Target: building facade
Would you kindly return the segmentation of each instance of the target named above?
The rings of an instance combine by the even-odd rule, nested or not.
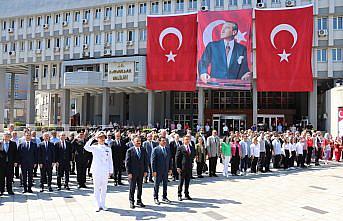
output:
[[[28,90],[27,97],[26,124],[31,125],[37,123],[66,126],[79,125],[107,124],[117,122],[126,125],[152,125],[157,122],[163,124],[173,122],[191,126],[209,124],[220,131],[225,123],[234,130],[244,129],[256,123],[271,128],[279,124],[310,123],[316,128],[326,130],[325,113],[326,91],[334,86],[336,80],[343,78],[342,50],[343,46],[343,0],[298,0],[294,1],[284,0],[197,0],[123,1],[106,0],[54,1],[14,0],[0,8],[0,85],[5,73],[16,75],[25,75],[29,78],[27,85]],[[271,8],[306,5],[310,3],[314,4],[313,63],[314,89],[311,93],[256,92],[256,68],[253,61],[253,74],[252,91],[213,90],[198,88],[196,92],[173,92],[147,91],[145,85],[146,69],[145,65],[146,53],[146,16],[153,14],[170,14],[183,13],[201,10],[229,10],[259,7]],[[41,101],[34,102],[38,96],[48,100],[42,105]],[[2,109],[0,106],[0,126],[4,123]],[[7,98],[0,93],[0,104]],[[119,77],[113,77],[113,73],[124,73]],[[253,50],[257,46],[253,39]]]

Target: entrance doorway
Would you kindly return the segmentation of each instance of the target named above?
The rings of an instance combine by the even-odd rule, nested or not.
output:
[[[279,123],[283,124],[284,122],[284,115],[270,115],[258,114],[257,116],[257,120],[258,126],[260,130],[266,130],[275,131],[277,126]]]
[[[228,127],[228,131],[236,131],[245,130],[246,128],[246,116],[244,115],[228,115],[218,114],[214,114],[212,120],[213,118],[213,122],[212,125],[214,130],[217,130],[219,136],[225,136],[224,131],[223,129],[225,125]]]

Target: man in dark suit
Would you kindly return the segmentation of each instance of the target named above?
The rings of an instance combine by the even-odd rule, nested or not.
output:
[[[134,195],[137,184],[138,189],[137,198],[137,205],[141,207],[145,207],[141,200],[142,190],[143,178],[147,176],[148,168],[148,163],[146,150],[143,148],[141,148],[141,140],[138,136],[133,139],[134,146],[128,149],[126,153],[126,157],[125,162],[129,182],[130,186],[129,198],[130,204],[130,208],[133,209],[135,208],[134,201]]]
[[[78,188],[87,188],[86,184],[85,186],[86,180],[86,175],[89,158],[88,152],[82,147],[84,147],[86,142],[84,133],[85,132],[81,131],[78,136],[71,143],[73,148],[73,152],[75,155],[76,166],[77,174],[77,178]]]
[[[252,77],[248,67],[247,56],[247,50],[245,46],[240,44],[235,41],[235,37],[238,32],[238,26],[235,22],[228,21],[223,24],[221,32],[221,40],[211,42],[207,45],[205,50],[200,60],[198,65],[198,69],[200,76],[201,80],[206,83],[210,78],[221,79],[231,79],[235,80],[237,79],[248,80]],[[208,73],[209,66],[211,66],[211,71],[212,72]]]
[[[155,147],[152,152],[151,160],[151,164],[154,178],[155,179],[154,184],[154,198],[155,204],[160,205],[159,199],[158,198],[159,186],[162,181],[163,185],[163,196],[162,201],[167,203],[171,203],[167,196],[168,174],[171,174],[172,165],[170,148],[166,146],[167,141],[165,137],[160,137],[159,140],[159,146]]]
[[[170,141],[170,150],[171,154],[172,166],[173,180],[175,181],[179,179],[178,173],[177,172],[176,157],[177,148],[182,145],[182,143],[179,139],[179,135],[177,134],[174,135],[174,139],[171,143]]]
[[[55,149],[56,163],[58,170],[57,182],[58,190],[61,190],[61,180],[64,175],[64,177],[65,184],[64,185],[65,189],[70,190],[68,183],[69,183],[70,163],[72,160],[72,147],[69,141],[66,140],[66,135],[63,131],[60,135],[60,142],[56,143],[55,145]]]
[[[40,192],[44,192],[44,184],[47,184],[49,192],[52,192],[53,190],[51,186],[52,176],[52,170],[55,163],[55,145],[51,142],[50,141],[50,137],[48,133],[44,133],[43,136],[43,140],[38,146],[38,161],[41,173],[41,177],[40,184],[41,189]]]
[[[191,139],[190,135],[185,135],[183,139],[184,143],[182,146],[178,147],[176,155],[177,169],[177,171],[180,175],[180,182],[178,188],[178,197],[179,201],[182,201],[182,191],[183,185],[185,185],[185,189],[184,194],[185,192],[185,198],[189,200],[193,200],[192,199],[189,195],[189,187],[190,181],[192,174],[192,166],[193,160],[192,155],[193,157],[192,149],[190,143],[191,143]]]
[[[112,152],[112,156],[114,172],[114,184],[115,186],[119,185],[123,185],[122,181],[121,183],[122,175],[122,163],[124,160],[126,149],[125,141],[121,140],[121,135],[120,131],[117,131],[115,134],[115,139],[112,143],[111,148]]]
[[[147,180],[149,175],[149,182],[153,182],[152,175],[153,171],[152,173],[151,160],[151,155],[153,150],[157,144],[152,139],[152,135],[150,132],[147,136],[147,140],[143,142],[143,149],[144,147],[147,153],[148,163],[149,161],[148,170],[148,175],[146,178],[145,176],[145,183],[147,183]]]
[[[12,188],[13,177],[14,173],[13,175],[14,169],[13,171],[14,166],[17,166],[17,147],[16,143],[10,140],[12,135],[8,132],[4,134],[4,137],[2,142],[0,142],[0,196],[3,195],[5,188],[5,182],[6,184],[6,188],[9,195],[14,195]]]
[[[32,193],[33,179],[33,169],[37,164],[38,160],[37,153],[37,146],[35,143],[31,142],[31,136],[30,132],[26,132],[24,136],[25,136],[25,140],[19,145],[18,152],[18,162],[21,168],[22,173],[23,185],[24,189],[23,193],[27,192]]]

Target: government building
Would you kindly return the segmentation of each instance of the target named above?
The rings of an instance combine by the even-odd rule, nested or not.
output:
[[[14,101],[15,83],[10,84],[10,92],[6,94],[6,79],[9,75],[14,79],[18,76],[25,76],[27,94],[25,106],[26,125],[59,125],[65,127],[80,125],[107,125],[111,122],[126,125],[146,125],[178,123],[192,127],[208,124],[221,132],[224,124],[234,131],[249,128],[254,124],[271,129],[277,125],[312,124],[314,128],[325,130],[328,124],[327,91],[339,85],[343,75],[342,49],[343,45],[343,0],[337,0],[191,0],[163,0],[158,1],[134,0],[82,0],[76,1],[58,0],[12,0],[2,4],[0,12],[0,130],[9,122],[14,123],[15,108]],[[147,15],[160,15],[186,13],[201,10],[231,10],[253,8],[269,8],[292,7],[307,5],[312,3],[314,7],[313,64],[312,62],[314,90],[308,93],[256,92],[256,68],[254,56],[252,89],[248,91],[220,90],[197,88],[197,92],[150,91],[146,90],[146,42],[147,38],[146,23]],[[109,73],[114,72],[126,73],[123,78],[111,78]],[[253,40],[254,55],[257,43]],[[4,114],[5,104],[9,114]],[[256,31],[253,26],[253,39]],[[10,99],[7,106],[8,95]]]

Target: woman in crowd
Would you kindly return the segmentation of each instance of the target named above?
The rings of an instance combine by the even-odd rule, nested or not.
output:
[[[206,149],[205,151],[204,141],[203,138],[199,136],[197,139],[197,144],[195,146],[196,152],[195,159],[197,166],[197,174],[198,178],[203,178],[202,174],[203,170],[203,166],[204,166],[206,160],[205,153]]]
[[[233,176],[237,176],[238,175],[237,172],[239,171],[240,157],[241,157],[240,155],[241,149],[240,151],[239,137],[233,137],[232,136],[230,145],[231,147],[231,173]]]
[[[323,142],[324,158],[324,163],[327,164],[328,164],[328,160],[330,160],[331,152],[330,139],[330,135],[327,133],[325,133]]]
[[[284,152],[284,156],[283,161],[284,169],[288,169],[289,167],[290,155],[290,151],[291,145],[289,141],[289,138],[287,137],[286,136],[285,141],[282,145],[283,150]]]
[[[340,137],[336,137],[335,144],[334,142],[335,155],[335,159],[338,163],[340,161],[341,157],[342,150],[343,148],[342,139]]]
[[[250,147],[251,151],[251,156],[252,160],[251,171],[253,173],[257,173],[257,164],[260,154],[260,145],[258,141],[257,137],[255,137],[252,139],[252,143]]]
[[[293,167],[294,167],[294,165],[296,158],[296,139],[295,137],[291,137],[290,140],[290,150],[291,154],[290,159],[290,165],[288,166]]]
[[[229,176],[228,171],[229,164],[231,156],[231,148],[229,140],[229,137],[224,137],[224,139],[221,145],[221,151],[224,168],[223,169],[223,176],[227,177]]]

